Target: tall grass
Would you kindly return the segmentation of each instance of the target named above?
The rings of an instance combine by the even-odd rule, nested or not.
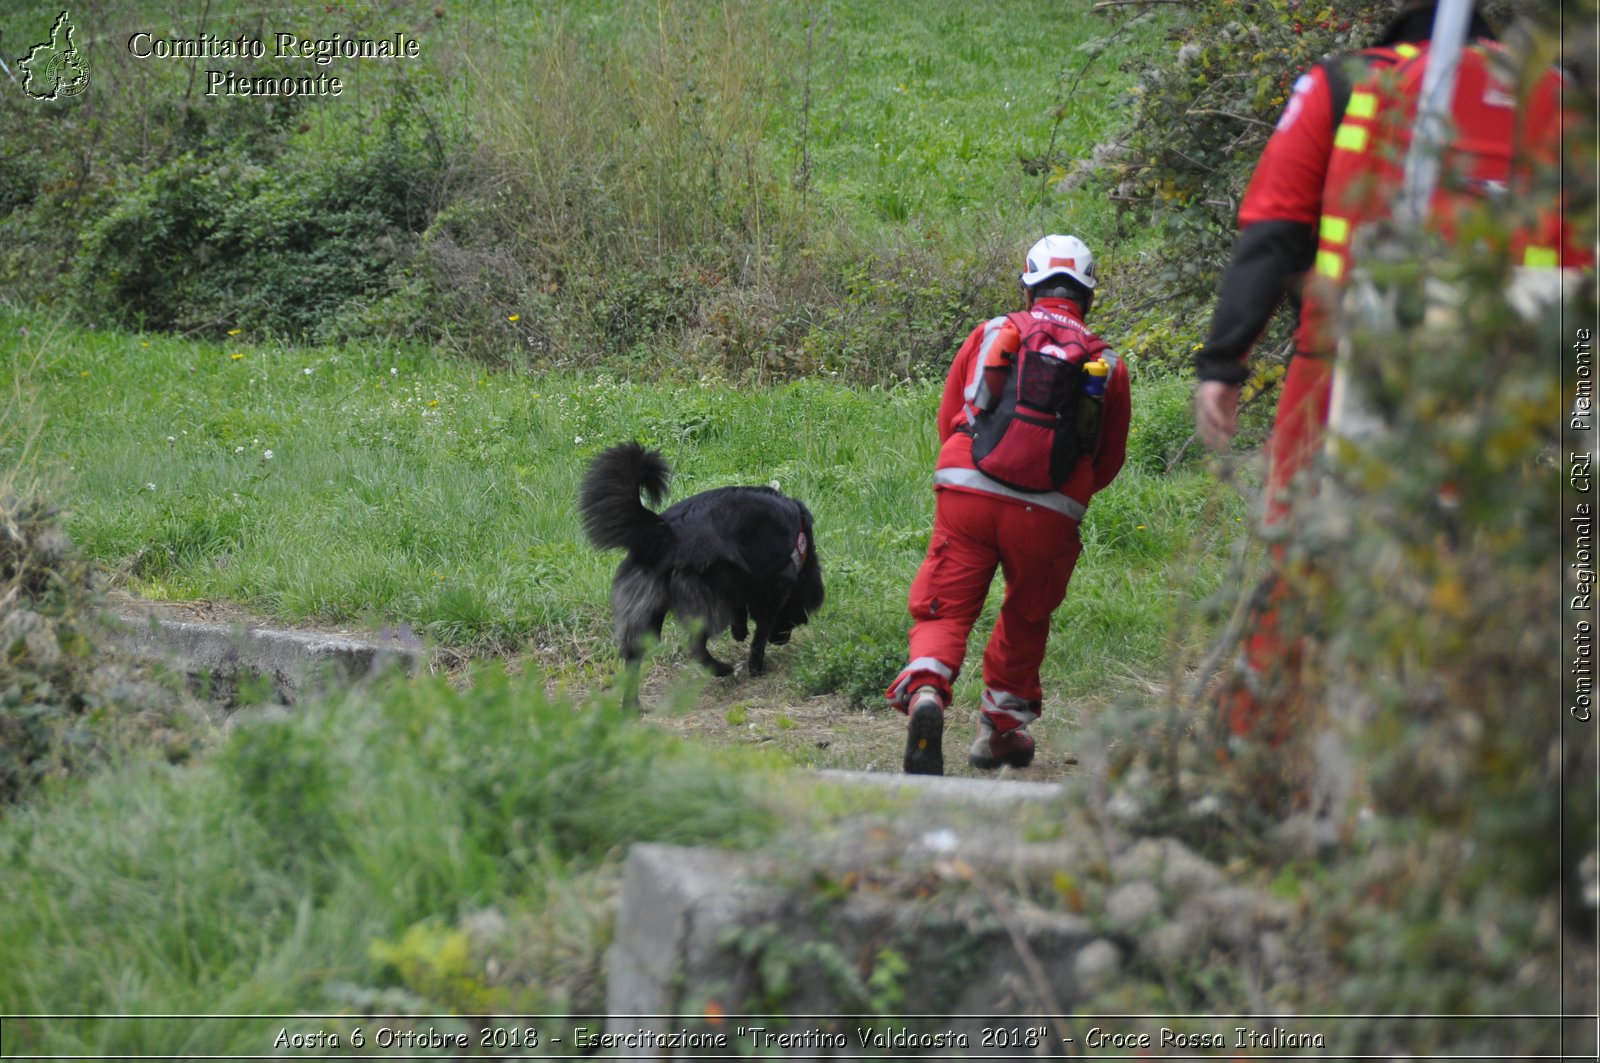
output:
[[[481,673],[468,693],[431,680],[353,694],[285,717],[239,725],[217,756],[181,770],[135,758],[90,780],[73,799],[13,810],[0,822],[0,855],[7,868],[7,902],[0,911],[0,950],[7,958],[0,1012],[146,1016],[358,1012],[387,1002],[386,1010],[600,1009],[597,960],[605,945],[606,901],[594,878],[627,843],[641,839],[740,846],[776,831],[776,806],[749,759],[741,766],[630,723],[614,704],[572,705],[546,700],[537,678],[509,681],[496,671]],[[7,1021],[7,1050],[51,1053],[228,1052],[265,1056],[282,1019],[107,1019]],[[472,928],[487,919],[503,927],[499,940],[484,940]],[[562,923],[590,921],[577,947]]]
[[[617,20],[607,4],[576,5],[531,17],[524,27],[471,52],[483,86],[469,130],[492,131],[476,148],[486,181],[463,192],[463,209],[446,212],[427,254],[429,286],[464,309],[484,290],[540,325],[516,338],[515,357],[585,360],[640,356],[656,337],[680,346],[693,363],[734,379],[806,376],[820,370],[883,383],[935,371],[978,307],[1010,295],[1012,269],[1027,244],[1048,229],[1069,229],[1110,250],[1116,227],[1103,198],[1057,190],[1067,169],[1115,130],[1134,75],[1095,51],[1112,29],[1109,18],[1050,10],[1048,45],[1040,48],[1039,5],[1007,2],[977,16],[872,5],[687,5],[662,1],[644,18]],[[491,349],[506,339],[483,321],[463,321],[455,337],[476,336]],[[1122,47],[1134,55],[1156,38],[1148,26],[1129,34]]]
[[[730,380],[766,381],[834,372],[881,384],[935,371],[978,307],[1009,296],[1016,259],[1046,229],[1072,229],[1109,252],[1116,230],[1104,198],[1057,188],[1062,174],[1118,128],[1136,73],[1097,50],[1122,17],[1010,0],[975,15],[855,4],[657,3],[643,10],[606,0],[516,8],[399,1],[297,13],[128,8],[75,11],[92,86],[70,110],[0,103],[18,131],[18,150],[0,160],[0,237],[16,251],[0,259],[0,291],[23,303],[68,305],[81,321],[168,326],[218,340],[233,326],[297,341],[414,340],[510,365],[660,361],[663,349]],[[334,63],[349,88],[339,99],[275,101],[207,98],[192,87],[209,63],[131,59],[123,45],[131,31],[260,35],[290,26],[307,36],[412,34],[422,46],[418,61]],[[1119,35],[1118,56],[1141,55],[1159,40],[1149,25]],[[0,18],[15,40],[42,32],[43,14]],[[248,74],[301,72],[271,58],[240,66]]]

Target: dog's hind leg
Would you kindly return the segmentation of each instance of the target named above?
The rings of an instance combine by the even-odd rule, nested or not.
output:
[[[715,570],[707,572],[681,568],[673,573],[669,593],[672,612],[692,634],[691,651],[694,657],[719,678],[731,675],[734,667],[712,656],[708,648],[708,640],[729,627],[735,609]]]
[[[718,677],[725,677],[734,673],[734,667],[711,654],[707,644],[711,635],[710,624],[700,621],[696,626],[691,649],[695,657]]]
[[[639,707],[638,690],[642,663],[648,644],[659,641],[668,609],[668,600],[664,588],[648,572],[625,561],[618,571],[612,586],[613,627],[620,655],[624,663],[622,679],[622,699],[625,707],[635,708]]]
[[[734,640],[742,642],[748,637],[748,613],[743,605],[736,607],[731,625],[730,632]]]

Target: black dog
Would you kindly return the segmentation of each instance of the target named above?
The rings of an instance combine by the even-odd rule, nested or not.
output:
[[[624,698],[635,701],[637,668],[644,654],[646,636],[658,638],[668,611],[692,626],[694,655],[718,676],[730,675],[734,668],[711,655],[707,640],[728,627],[741,642],[748,635],[747,620],[755,627],[748,660],[752,676],[764,672],[767,643],[780,645],[824,603],[824,587],[816,553],[812,516],[803,504],[768,487],[726,486],[691,496],[658,513],[641,504],[641,492],[656,504],[665,496],[671,471],[661,454],[633,441],[604,450],[589,467],[580,489],[580,511],[587,536],[598,549],[624,548],[629,552],[614,576],[611,598],[615,634],[630,676]]]

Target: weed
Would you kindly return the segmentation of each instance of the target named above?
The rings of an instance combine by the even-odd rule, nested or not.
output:
[[[2,1010],[160,1016],[223,1007],[237,1013],[316,1012],[401,989],[423,1008],[597,1004],[599,958],[608,918],[598,897],[614,886],[614,856],[631,840],[746,845],[775,831],[779,816],[753,770],[632,723],[614,703],[581,707],[546,698],[539,676],[513,680],[490,670],[463,692],[435,679],[378,688],[299,708],[294,717],[241,722],[216,756],[176,770],[137,756],[89,779],[70,802],[17,809],[0,821],[0,854],[9,870],[8,903],[0,914],[0,948],[17,959],[0,993]],[[225,1019],[197,1025],[155,1019],[40,1021],[15,1035],[34,1050],[136,1053],[139,1045],[254,1052],[271,1020]]]

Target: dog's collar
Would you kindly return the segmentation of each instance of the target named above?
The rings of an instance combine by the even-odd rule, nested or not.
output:
[[[794,547],[791,553],[791,562],[797,570],[802,567],[809,551],[809,543],[806,533],[803,528],[798,534]]]

